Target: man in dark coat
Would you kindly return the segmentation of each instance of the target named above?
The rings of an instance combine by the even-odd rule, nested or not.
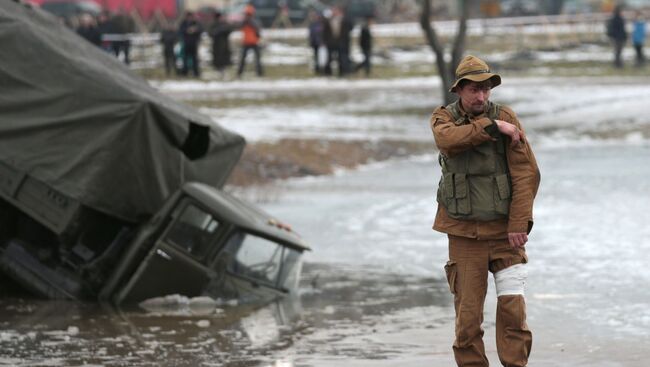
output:
[[[324,66],[324,75],[332,75],[332,61],[338,58],[338,34],[339,28],[334,21],[333,16],[333,12],[329,9],[324,10],[323,35],[323,42],[326,47],[327,51],[327,57],[326,62]]]
[[[350,34],[353,28],[353,24],[350,20],[339,7],[334,7],[331,12],[327,12],[323,32],[323,39],[328,51],[327,61],[324,72],[328,75],[332,75],[332,70],[331,65],[332,61],[336,60],[338,65],[338,76],[345,76],[350,70],[349,66],[350,62],[349,58],[350,52]]]
[[[128,15],[124,9],[122,9],[111,19],[113,35],[116,39],[112,41],[112,48],[116,57],[119,57],[120,53],[124,53],[124,61],[127,65],[130,64],[130,53],[131,41],[128,35],[135,32],[135,24],[132,18]]]
[[[368,16],[366,20],[361,29],[360,33],[359,44],[361,49],[364,56],[364,61],[356,66],[356,72],[362,68],[364,68],[366,76],[369,76],[371,68],[372,39],[372,36],[370,30],[370,26],[372,22],[372,17]]]
[[[612,17],[608,20],[607,27],[607,36],[611,39],[614,46],[614,66],[621,69],[623,66],[623,62],[621,56],[623,48],[627,39],[627,32],[625,28],[625,21],[622,15],[622,10],[621,6],[618,6],[614,9]]]
[[[175,46],[178,41],[178,33],[173,24],[170,23],[165,26],[161,33],[161,38],[160,40],[163,47],[163,56],[166,74],[169,77],[173,71],[177,73],[178,71],[176,65],[176,57],[174,49]]]
[[[95,19],[91,15],[87,14],[82,14],[80,17],[80,24],[76,31],[80,36],[96,46],[101,47],[101,34],[96,24]]]
[[[110,13],[107,11],[102,11],[97,18],[97,26],[98,30],[102,37],[105,35],[109,35],[113,34],[113,25],[111,21]],[[102,49],[108,52],[112,52],[112,46],[111,41],[102,39],[101,44]]]
[[[227,22],[224,18],[221,12],[217,11],[214,14],[214,19],[211,25],[208,33],[212,39],[212,63],[215,69],[220,73],[222,78],[224,77],[225,69],[232,65],[231,52],[229,40],[230,34],[234,31],[235,27]]]
[[[192,69],[194,77],[200,77],[200,62],[198,52],[199,45],[203,29],[192,12],[187,12],[185,18],[178,29],[183,42],[183,61],[182,74],[187,76],[190,66]]]
[[[309,14],[310,23],[308,28],[309,32],[309,44],[313,51],[314,61],[314,71],[316,74],[320,74],[321,70],[319,62],[319,50],[323,43],[323,20],[320,14],[315,11],[311,11]]]
[[[354,24],[352,20],[344,9],[341,9],[342,17],[340,34],[339,47],[339,62],[341,66],[339,70],[339,76],[343,76],[350,73],[352,69],[351,64],[350,54],[351,42],[351,33],[354,27]]]

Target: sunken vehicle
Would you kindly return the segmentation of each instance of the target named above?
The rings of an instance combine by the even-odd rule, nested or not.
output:
[[[301,256],[309,247],[290,228],[259,209],[220,190],[241,155],[245,142],[241,136],[222,128],[206,116],[159,93],[117,60],[82,39],[39,9],[30,9],[13,2],[0,2],[0,40],[6,51],[0,55],[0,159],[0,278],[9,278],[30,292],[43,297],[82,300],[105,300],[117,304],[136,303],[152,297],[176,294],[248,301],[264,301],[290,293],[296,289],[301,270]]]

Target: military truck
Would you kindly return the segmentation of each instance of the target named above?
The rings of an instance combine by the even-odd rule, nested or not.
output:
[[[85,207],[47,185],[0,164],[2,232],[0,247],[0,269],[31,292],[47,298],[88,299],[109,300],[117,304],[138,302],[161,295],[180,294],[190,297],[208,295],[214,298],[237,299],[244,302],[264,302],[295,290],[301,270],[301,254],[309,248],[290,228],[256,208],[224,192],[201,183],[185,183],[150,220],[134,224],[119,220]]]
[[[113,57],[82,39],[41,10],[26,8],[14,2],[0,2],[0,42],[5,46],[0,61],[0,165],[0,271],[33,293],[49,298],[90,299],[108,300],[120,304],[176,293],[188,296],[209,295],[215,298],[238,298],[245,301],[272,298],[295,290],[301,267],[301,254],[309,248],[290,228],[259,209],[221,190],[246,144],[242,137],[223,128],[206,116],[161,94]]]

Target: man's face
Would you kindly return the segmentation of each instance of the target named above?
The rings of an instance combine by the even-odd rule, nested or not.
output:
[[[457,88],[457,93],[461,101],[463,107],[466,112],[472,114],[477,115],[483,112],[490,96],[491,88],[491,83],[489,80],[484,82],[470,82],[461,88]]]

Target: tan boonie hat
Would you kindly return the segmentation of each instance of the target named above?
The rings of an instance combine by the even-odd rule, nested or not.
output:
[[[476,82],[482,82],[491,78],[493,88],[501,84],[501,77],[497,74],[491,73],[488,65],[482,60],[472,55],[468,55],[460,62],[455,74],[456,80],[450,89],[450,92],[455,92],[459,82],[464,79]]]

